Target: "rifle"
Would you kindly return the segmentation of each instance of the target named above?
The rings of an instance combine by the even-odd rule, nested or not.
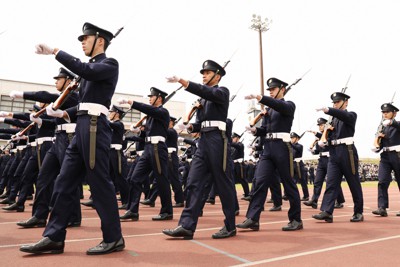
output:
[[[239,92],[243,86],[243,84],[242,84],[234,95],[233,94],[229,102],[233,102],[233,101],[236,97]]]
[[[385,119],[383,114],[379,125],[378,126],[376,134],[375,133],[374,146],[377,149],[381,148],[380,147],[381,140],[385,135],[383,133],[384,128],[383,123],[383,122]],[[394,98],[396,93],[396,91],[393,95],[392,99],[390,103],[391,105],[394,101]]]
[[[327,144],[327,141],[328,131],[331,131],[335,128],[332,125],[333,116],[329,116],[328,119],[327,123],[326,123],[324,128],[324,132],[323,132],[320,140],[325,144]],[[346,83],[344,88],[342,88],[341,92],[344,93],[345,93],[348,87],[348,84],[351,78],[351,73]]]
[[[286,90],[284,94],[284,96],[290,91],[292,87],[298,83],[298,82],[302,80],[303,77],[311,71],[311,67],[309,70],[305,72],[302,76],[294,81]],[[253,127],[261,118],[267,114],[267,110],[265,108],[265,112],[261,112],[250,122],[250,126]]]

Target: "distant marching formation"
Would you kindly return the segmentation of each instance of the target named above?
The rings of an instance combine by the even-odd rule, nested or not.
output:
[[[0,130],[0,138],[9,141],[2,149],[0,161],[0,186],[3,210],[23,212],[26,200],[31,197],[35,188],[32,216],[16,224],[23,228],[44,227],[43,237],[37,243],[20,246],[20,252],[63,254],[67,227],[80,227],[82,218],[80,204],[95,208],[101,220],[103,239],[98,245],[87,250],[87,255],[99,255],[123,250],[126,246],[121,231],[121,220],[139,221],[139,204],[154,206],[157,196],[161,201],[161,210],[152,220],[173,220],[173,208],[184,208],[176,228],[162,230],[165,235],[175,238],[192,239],[206,203],[215,204],[215,195],[219,196],[225,218],[222,228],[211,236],[215,239],[234,237],[237,233],[237,228],[258,231],[260,227],[260,215],[263,210],[269,187],[274,205],[270,211],[281,211],[282,199],[289,200],[288,223],[282,227],[283,231],[302,230],[301,204],[317,209],[323,183],[326,178],[326,188],[318,214],[313,215],[314,219],[333,223],[333,209],[343,207],[344,199],[341,184],[343,175],[350,188],[354,204],[354,212],[350,222],[363,222],[363,194],[358,171],[359,160],[353,137],[358,114],[347,110],[350,97],[346,92],[347,86],[330,96],[334,106],[317,108],[329,116],[328,120],[318,117],[319,132],[312,132],[316,138],[309,150],[319,157],[312,198],[308,191],[305,165],[302,159],[303,147],[299,142],[303,135],[291,131],[296,107],[294,102],[285,100],[284,96],[301,78],[290,85],[276,78],[267,79],[269,96],[253,94],[246,96],[247,100],[256,100],[266,108],[244,129],[258,138],[250,145],[259,159],[255,171],[250,174],[244,161],[244,146],[241,141],[242,134],[232,133],[233,121],[227,118],[231,95],[228,88],[219,85],[229,61],[223,66],[211,60],[204,61],[201,69],[202,85],[176,76],[167,77],[167,83],[177,83],[181,86],[170,95],[155,87],[150,88],[148,104],[122,98],[118,100],[118,105],[110,105],[118,79],[119,68],[117,60],[106,57],[105,52],[115,35],[90,23],[85,23],[78,39],[89,62],[85,63],[62,50],[42,44],[35,46],[38,55],[52,55],[63,65],[54,79],[58,94],[41,91],[28,92],[12,91],[9,97],[37,101],[29,113],[0,112],[0,121],[11,126]],[[375,140],[373,151],[381,153],[378,190],[378,209],[372,212],[379,216],[388,216],[388,190],[393,170],[398,183],[400,172],[400,125],[395,119],[398,110],[391,101],[381,106],[382,118]],[[182,124],[163,106],[180,89],[200,97]],[[126,132],[122,120],[126,113],[121,104],[146,114],[142,119],[130,127],[130,131]],[[250,201],[243,223],[236,224],[235,216],[239,215],[239,204],[235,187],[238,182],[243,186],[244,193],[243,200]],[[80,203],[83,193],[82,182],[89,184],[91,195],[89,201]],[[188,144],[188,148],[178,158],[178,142]],[[126,157],[127,141],[132,141],[136,149]],[[181,138],[176,130],[189,132],[193,138]],[[300,198],[297,182],[301,184],[303,198]],[[116,196],[117,190],[120,195],[121,206],[119,208]],[[246,177],[253,179],[250,191]],[[121,216],[118,209],[126,210]],[[281,182],[285,191],[282,195]],[[141,201],[142,192],[146,198]],[[173,205],[171,187],[174,195]]]

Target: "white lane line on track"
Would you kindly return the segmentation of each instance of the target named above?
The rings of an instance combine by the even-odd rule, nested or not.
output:
[[[251,261],[245,259],[230,253],[221,250],[203,243],[195,240],[191,240],[191,242],[201,246],[218,253],[244,263],[251,263]]]
[[[310,255],[330,251],[337,250],[345,248],[359,246],[367,244],[375,243],[389,240],[398,239],[400,238],[400,235],[395,235],[397,236],[392,236],[384,238],[375,239],[359,242],[351,243],[344,245],[336,246],[323,249],[316,250],[300,253],[279,257],[250,262],[251,263],[246,263],[232,266],[236,267],[252,266],[256,265],[280,261],[293,258]]]

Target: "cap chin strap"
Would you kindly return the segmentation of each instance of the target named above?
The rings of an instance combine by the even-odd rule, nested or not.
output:
[[[89,57],[92,57],[92,53],[93,54],[96,43],[99,36],[99,34],[100,33],[96,32],[95,38],[91,51],[89,55]]]
[[[155,103],[159,97],[159,95],[157,95],[156,99],[153,101],[152,105],[153,107]]]

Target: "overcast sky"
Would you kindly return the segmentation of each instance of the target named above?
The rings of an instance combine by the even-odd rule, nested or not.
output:
[[[248,102],[244,100],[243,95],[260,92],[259,48],[258,33],[249,29],[253,13],[273,20],[269,30],[262,35],[264,57],[264,79],[276,77],[291,84],[308,70],[313,69],[287,94],[287,99],[294,101],[297,107],[292,129],[300,134],[311,127],[316,130],[316,118],[327,115],[315,112],[315,108],[331,105],[330,95],[344,86],[350,74],[352,75],[347,92],[351,96],[348,109],[356,112],[358,116],[356,127],[355,141],[360,157],[379,157],[370,151],[376,130],[381,118],[380,107],[382,103],[389,102],[397,89],[399,76],[400,20],[400,2],[387,0],[376,1],[368,0],[361,1],[351,0],[326,1],[316,0],[269,1],[265,0],[214,0],[192,1],[185,0],[107,1],[81,1],[72,0],[65,2],[37,0],[4,1],[1,5],[0,28],[0,78],[48,84],[53,84],[53,77],[61,65],[51,56],[39,56],[34,53],[35,44],[43,42],[52,47],[57,47],[86,61],[77,37],[81,32],[83,23],[87,21],[115,33],[121,26],[125,27],[109,48],[106,55],[116,58],[121,66],[117,92],[145,95],[152,86],[171,92],[177,88],[177,84],[167,84],[164,77],[173,75],[199,82],[201,78],[199,71],[204,60],[211,59],[223,64],[228,60],[227,74],[220,84],[227,86],[233,95],[243,86],[230,108],[230,118],[234,117],[243,109],[243,114],[236,119],[234,131],[241,133],[249,118],[245,113]],[[177,94],[175,99],[192,103],[197,97],[182,91]],[[305,148],[313,142],[313,136],[307,133],[301,141]],[[400,91],[393,103],[400,108]],[[310,155],[305,149],[304,156]],[[172,114],[179,117],[184,114]]]

